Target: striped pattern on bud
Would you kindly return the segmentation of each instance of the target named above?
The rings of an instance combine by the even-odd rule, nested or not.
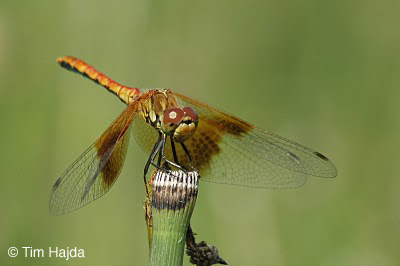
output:
[[[199,177],[197,172],[190,172],[186,173],[182,171],[158,171],[154,177],[153,183],[152,204],[153,208],[160,209],[179,210],[183,208],[192,200],[196,200],[198,191],[198,183]]]

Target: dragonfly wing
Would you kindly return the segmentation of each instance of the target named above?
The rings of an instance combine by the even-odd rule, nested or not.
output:
[[[194,158],[194,163],[203,179],[212,182],[231,184],[255,187],[280,188],[301,186],[306,180],[307,175],[326,177],[334,177],[337,173],[335,167],[329,159],[317,152],[294,142],[258,128],[236,117],[227,114],[215,108],[180,94],[174,94],[182,106],[190,106],[199,113],[199,126],[194,136],[185,143]],[[187,164],[181,150],[179,156]]]
[[[59,215],[67,213],[82,207],[102,196],[109,190],[116,180],[121,171],[126,155],[131,129],[131,124],[136,116],[136,104],[130,104],[106,130],[98,140],[93,144],[58,178],[53,187],[49,205],[50,211],[53,215]]]
[[[155,129],[147,123],[142,119],[136,119],[138,120],[134,122],[132,126],[132,132],[138,145],[149,155],[150,155],[153,148],[159,136],[156,129]]]

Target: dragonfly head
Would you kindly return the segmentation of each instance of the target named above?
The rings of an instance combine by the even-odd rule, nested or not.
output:
[[[193,108],[189,107],[179,108],[174,107],[169,109],[164,113],[163,118],[161,122],[161,129],[164,134],[171,136],[178,142],[183,142],[192,136],[195,132],[197,128],[198,122],[198,116],[196,112]]]

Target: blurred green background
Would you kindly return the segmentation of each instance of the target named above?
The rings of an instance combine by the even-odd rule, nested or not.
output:
[[[144,192],[141,175],[147,156],[132,140],[124,169],[118,181],[107,195],[84,208],[65,216],[53,217],[48,213],[48,201],[51,188],[57,177],[93,142],[125,107],[121,102],[96,84],[60,68],[54,59],[65,54],[80,57],[122,84],[146,88],[166,87],[216,106],[261,127],[320,151],[333,160],[339,173],[336,179],[310,178],[305,186],[298,189],[268,190],[202,183],[192,223],[198,239],[217,246],[222,257],[232,265],[400,265],[400,259],[400,174],[399,154],[400,96],[400,66],[399,1],[363,1],[359,0],[319,1],[314,0],[296,1],[172,1],[106,1],[0,0],[0,265],[146,265],[148,248],[143,209]],[[22,246],[46,249],[53,247],[76,247],[84,249],[86,258],[65,260],[61,258],[24,258]],[[13,246],[21,248],[18,258],[8,258],[7,249]]]

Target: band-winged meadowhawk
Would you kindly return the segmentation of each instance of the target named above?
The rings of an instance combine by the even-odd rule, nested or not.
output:
[[[53,187],[50,202],[50,210],[52,214],[59,215],[72,211],[81,207],[105,194],[115,182],[122,168],[125,159],[131,130],[137,143],[150,155],[144,171],[145,180],[150,164],[160,168],[162,164],[183,169],[197,169],[201,176],[201,180],[219,183],[265,188],[284,188],[297,187],[304,184],[308,175],[322,177],[335,177],[337,173],[336,168],[329,159],[320,153],[294,142],[254,126],[238,118],[199,101],[167,89],[157,89],[144,91],[122,85],[112,80],[82,60],[69,56],[56,59],[62,67],[81,74],[98,83],[114,94],[128,106],[94,143],[58,178]]]

